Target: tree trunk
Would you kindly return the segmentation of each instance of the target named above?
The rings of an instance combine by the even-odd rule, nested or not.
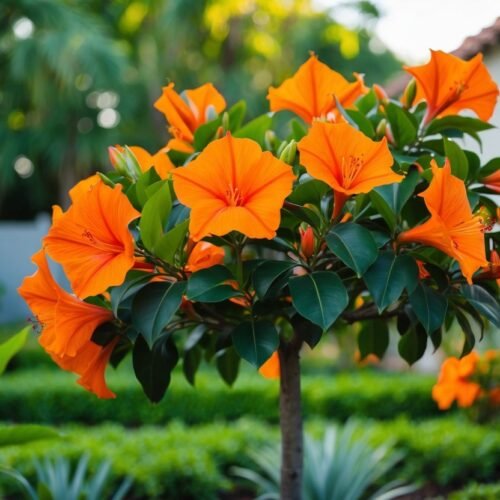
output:
[[[299,353],[302,342],[295,336],[291,341],[286,343],[282,342],[279,348],[280,367],[281,371],[280,384],[280,418],[282,449],[281,478],[281,500],[301,500],[302,496],[303,445],[300,375],[300,368]]]

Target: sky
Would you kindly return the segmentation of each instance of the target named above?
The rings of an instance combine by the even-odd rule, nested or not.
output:
[[[483,28],[493,24],[496,18],[500,16],[500,0],[372,0],[383,14],[382,18],[375,24],[375,33],[387,47],[394,52],[406,63],[416,63],[425,62],[429,56],[429,48],[450,51],[456,49],[467,36],[475,35]],[[319,7],[331,8],[334,18],[349,25],[355,25],[359,20],[352,10],[340,7],[341,4],[349,3],[349,0],[315,0]]]

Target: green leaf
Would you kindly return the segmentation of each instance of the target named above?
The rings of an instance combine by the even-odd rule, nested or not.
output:
[[[369,194],[370,198],[372,204],[376,210],[383,218],[386,222],[390,230],[393,231],[395,230],[397,222],[397,218],[395,213],[382,194],[386,194],[384,190],[381,194],[378,190],[378,188],[372,190]]]
[[[184,352],[183,361],[183,372],[187,381],[193,386],[195,385],[195,376],[201,362],[202,358],[202,349],[198,346],[194,346],[194,347]]]
[[[389,103],[385,108],[388,119],[394,139],[398,147],[401,147],[413,143],[417,139],[418,127],[412,115],[408,111],[393,103]]]
[[[6,341],[0,345],[0,375],[4,372],[10,360],[22,349],[26,342],[29,334],[32,328],[31,326],[27,326],[11,337]]]
[[[370,120],[363,114],[357,110],[349,109],[344,111],[356,125],[359,131],[363,132],[366,136],[373,139],[375,136],[375,130]]]
[[[302,176],[301,177],[299,183],[294,189],[288,199],[292,203],[303,206],[304,204],[309,203],[319,206],[322,199],[327,192],[331,191],[331,189],[327,184],[322,181],[310,178],[307,174]]]
[[[172,228],[161,237],[155,245],[154,250],[155,255],[167,263],[173,264],[175,259],[174,259],[177,252],[183,244],[187,234],[189,224],[189,220],[184,220],[184,221]]]
[[[264,299],[272,285],[281,277],[285,276],[292,271],[297,264],[289,261],[265,261],[254,270],[253,275],[253,283],[256,294],[260,299]]]
[[[237,352],[235,348],[231,346],[218,352],[216,355],[216,366],[219,373],[222,378],[227,385],[232,386],[234,383],[238,375],[240,362],[240,357]]]
[[[142,241],[145,247],[154,254],[155,246],[163,236],[163,229],[170,213],[172,206],[171,194],[168,185],[165,180],[162,188],[160,189],[145,203],[139,224],[139,228]]]
[[[165,282],[158,282],[152,283],[140,290],[134,298],[132,308],[132,322],[134,326],[143,336],[150,347],[159,338],[163,331],[179,308],[186,288],[186,281],[173,283]]]
[[[244,100],[240,100],[233,105],[228,111],[229,119],[229,128],[233,133],[240,128],[246,114],[247,108],[246,102]]]
[[[326,241],[329,248],[333,253],[341,259],[343,263],[356,272],[359,278],[364,273],[377,258],[378,254],[378,249],[371,232],[356,223],[335,224],[326,237]]]
[[[248,321],[240,324],[233,330],[232,335],[233,344],[236,350],[241,357],[256,367],[260,367],[272,354],[278,348],[279,340],[279,336],[273,323],[266,320],[259,320],[255,321]]]
[[[500,305],[496,299],[491,295],[484,288],[477,285],[465,285],[461,287],[461,292],[464,297],[478,312],[486,317],[492,324],[498,328],[500,328]]]
[[[400,339],[398,345],[398,351],[401,356],[408,364],[412,365],[422,357],[425,351],[427,343],[427,336],[424,330],[419,325],[415,325],[405,334]]]
[[[119,313],[120,305],[132,297],[151,280],[151,273],[147,272],[132,270],[127,273],[125,281],[122,285],[111,288],[110,294],[112,310],[115,317],[119,317]]]
[[[374,92],[371,88],[370,91],[366,94],[361,97],[356,101],[355,105],[357,109],[366,115],[373,109],[377,106],[378,101]]]
[[[178,361],[179,357],[177,349],[171,335],[165,335],[155,343],[151,350],[143,336],[138,337],[135,343],[133,351],[133,365],[135,374],[148,398],[155,403],[159,402],[163,397],[171,379],[171,373]]]
[[[482,179],[500,170],[500,158],[493,158],[488,162],[480,169],[479,174],[480,179]]]
[[[361,360],[370,354],[374,354],[380,359],[384,356],[389,344],[389,331],[387,322],[380,319],[377,319],[363,322],[358,338],[358,344],[361,356]]]
[[[478,132],[494,128],[494,126],[481,120],[475,118],[459,116],[455,115],[456,116],[449,116],[439,119],[434,119],[429,125],[426,131],[426,135],[431,135],[439,133],[446,135],[456,135],[457,132],[468,134],[481,144],[481,141],[478,135]]]
[[[196,130],[194,134],[193,146],[196,151],[201,151],[213,140],[218,129],[221,124],[221,116],[218,117],[199,126]]]
[[[414,291],[409,296],[410,303],[418,319],[428,334],[430,334],[439,328],[443,324],[445,317],[448,305],[446,297],[427,286],[419,282]]]
[[[131,186],[135,186],[135,195],[141,207],[143,207],[147,201],[149,197],[147,192],[147,188],[161,181],[159,176],[154,168],[151,168],[140,176],[136,183]]]
[[[211,303],[223,301],[241,294],[230,285],[226,283],[234,278],[233,274],[224,266],[219,265],[201,270],[192,274],[188,281],[186,295],[189,300]]]
[[[453,141],[444,137],[445,156],[449,159],[451,167],[452,174],[457,177],[463,180],[467,178],[469,169],[467,157],[461,148]]]
[[[348,305],[348,297],[346,289],[339,277],[333,272],[320,271],[307,275],[298,277],[294,277],[289,280],[289,285],[293,304],[298,313],[320,327],[325,331],[332,325]]]
[[[322,328],[314,324],[307,319],[303,317],[299,314],[295,314],[290,321],[292,326],[294,330],[301,339],[308,344],[311,349],[312,349],[318,344],[322,337],[323,332]]]
[[[262,147],[264,144],[264,138],[266,131],[272,128],[273,117],[269,114],[264,114],[252,120],[246,124],[234,133],[234,137],[243,138],[247,138],[252,139],[259,143]]]
[[[61,437],[61,434],[53,428],[39,425],[30,424],[18,425],[20,424],[12,425],[0,425],[0,447],[11,446],[16,446],[41,440],[50,439],[56,439]]]
[[[460,358],[470,353],[474,347],[475,343],[475,336],[472,328],[467,316],[463,313],[457,308],[455,311],[456,318],[465,336],[463,349]]]
[[[307,136],[307,129],[302,122],[294,118],[290,121],[290,125],[292,132],[292,137],[296,142],[300,141],[306,134]]]
[[[414,259],[407,255],[401,255],[397,256],[392,252],[383,252],[365,274],[363,277],[380,313],[399,298],[406,287],[410,293],[415,287],[418,282],[418,268]]]

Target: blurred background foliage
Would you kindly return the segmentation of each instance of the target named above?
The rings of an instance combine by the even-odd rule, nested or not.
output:
[[[0,12],[0,219],[29,219],[42,210],[48,211],[53,203],[65,203],[67,189],[86,174],[107,167],[107,146],[118,143],[143,146],[154,152],[167,141],[167,131],[163,117],[152,106],[167,81],[174,81],[178,91],[212,81],[232,104],[243,97],[247,101],[250,115],[255,116],[269,110],[265,97],[269,85],[279,83],[307,59],[309,50],[315,51],[323,61],[352,80],[351,72],[366,72],[366,83],[383,82],[400,67],[399,61],[371,34],[379,16],[375,5],[367,1],[350,1],[348,6],[361,14],[358,28],[348,28],[335,21],[335,8],[326,11],[311,0],[1,0]]]

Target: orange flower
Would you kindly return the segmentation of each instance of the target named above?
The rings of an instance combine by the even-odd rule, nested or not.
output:
[[[314,122],[308,133],[298,144],[301,162],[311,176],[323,181],[333,188],[335,192],[335,207],[333,217],[339,215],[347,198],[352,195],[362,193],[367,193],[377,186],[401,181],[403,177],[395,173],[391,168],[394,161],[389,149],[385,138],[378,142],[373,141],[349,125],[343,123],[335,124],[320,122]]]
[[[74,186],[69,190],[69,194],[70,198],[73,203],[79,198],[83,195],[91,190],[98,183],[102,182],[100,177],[98,174],[94,174],[80,181]],[[59,211],[59,207],[55,208],[56,217],[62,213],[62,211]]]
[[[167,179],[169,172],[175,168],[175,166],[172,162],[167,154],[170,149],[169,147],[161,148],[156,154],[151,154],[143,148],[138,146],[129,146],[129,150],[133,153],[142,172],[147,172],[150,168],[154,168],[161,179]],[[116,165],[115,155],[113,154],[114,148],[110,148],[110,158],[114,168]],[[124,151],[124,147],[117,145],[114,147],[120,152]]]
[[[427,270],[424,262],[418,259],[416,259],[416,261],[418,269],[419,279],[423,280],[428,278],[432,276],[430,274]]]
[[[280,379],[280,361],[279,356],[276,350],[265,363],[259,368],[259,372],[264,378],[271,379]]]
[[[482,183],[487,187],[497,193],[500,193],[500,170],[498,170],[493,173],[482,179]]]
[[[334,112],[336,106],[335,99],[336,97],[343,107],[351,107],[359,96],[367,92],[361,75],[355,74],[356,81],[351,83],[346,80],[343,76],[319,61],[316,55],[312,54],[307,62],[300,67],[294,76],[284,81],[278,88],[270,87],[267,98],[270,102],[270,111],[290,110],[300,116],[305,122],[310,123],[316,118],[329,118],[329,114]]]
[[[488,265],[482,268],[482,273],[477,277],[483,279],[495,279],[498,285],[500,286],[500,256],[496,250],[492,250],[490,253],[490,260],[488,263]]]
[[[104,370],[118,337],[106,346],[102,347],[94,343],[91,339],[94,332],[98,326],[113,319],[113,315],[110,310],[84,302],[64,291],[54,280],[50,272],[44,251],[40,250],[33,256],[32,261],[37,265],[38,269],[32,276],[25,278],[21,286],[18,290],[38,320],[42,328],[39,342],[57,364],[63,368],[81,375],[79,382],[87,389],[95,393],[102,398],[114,397],[113,393],[107,388],[104,379]]]
[[[447,161],[443,168],[439,168],[433,160],[430,165],[434,176],[429,187],[421,194],[430,213],[431,217],[423,224],[400,234],[398,238],[399,243],[417,242],[437,248],[458,261],[463,274],[469,283],[472,283],[472,276],[477,269],[487,265],[481,219],[472,215],[463,181],[452,175],[450,166]]]
[[[449,409],[455,399],[460,407],[467,407],[471,406],[480,394],[481,390],[480,385],[467,379],[474,373],[479,357],[477,353],[472,352],[459,360],[456,358],[448,358],[442,365],[437,384],[433,387],[432,394],[433,399],[437,402],[438,406],[441,410]]]
[[[193,248],[189,255],[188,261],[185,270],[189,272],[195,272],[224,262],[225,253],[223,248],[204,241],[199,241]]]
[[[77,296],[84,298],[102,293],[108,288],[122,284],[126,274],[134,265],[134,241],[128,229],[128,224],[134,219],[140,216],[123,193],[119,184],[111,188],[99,182],[76,198],[68,211],[54,218],[53,224],[44,240],[47,252],[53,259],[62,265]]]
[[[416,78],[417,84],[417,92],[414,102],[427,100],[426,124],[434,118],[457,114],[462,110],[467,109],[474,111],[481,120],[487,121],[493,113],[496,104],[498,93],[498,88],[482,61],[482,54],[478,54],[469,61],[464,61],[453,55],[438,51],[431,51],[431,59],[426,65],[403,68]]]
[[[211,142],[195,160],[185,167],[176,169],[173,173],[174,189],[181,203],[191,208],[190,224],[189,229],[193,240],[198,241],[208,235],[224,235],[234,230],[244,234],[251,238],[273,238],[280,223],[280,210],[287,195],[291,192],[294,176],[292,168],[276,158],[270,152],[263,152],[257,143],[251,140],[234,138],[229,133],[224,138]]]
[[[167,121],[170,125],[169,130],[174,139],[167,146],[173,149],[191,153],[193,149],[191,145],[194,139],[194,133],[198,127],[211,119],[211,112],[215,115],[220,113],[225,109],[226,105],[225,99],[215,88],[210,82],[195,89],[184,91],[184,100],[174,89],[174,83],[171,83],[163,88],[162,96],[154,103],[155,107],[165,115]]]

